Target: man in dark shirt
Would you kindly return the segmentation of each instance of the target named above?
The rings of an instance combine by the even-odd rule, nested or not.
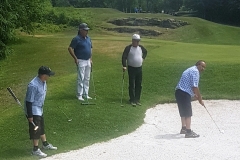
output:
[[[129,92],[130,100],[131,105],[135,106],[137,105],[141,105],[140,100],[141,93],[142,87],[141,82],[142,84],[142,64],[147,55],[147,50],[141,45],[139,45],[140,39],[140,35],[136,34],[135,33],[132,37],[132,44],[125,47],[122,57],[122,61],[123,71],[124,73],[126,69],[128,69],[129,81]]]
[[[78,76],[77,83],[77,96],[78,100],[84,101],[84,98],[91,99],[93,99],[92,98],[88,96],[89,87],[89,83],[91,70],[91,66],[92,60],[91,61],[92,53],[92,43],[90,38],[88,35],[88,31],[89,29],[86,23],[82,23],[79,27],[78,35],[72,39],[72,40],[69,47],[68,46],[68,50],[70,54],[74,59],[74,61],[76,64],[78,68],[78,73],[77,71]]]

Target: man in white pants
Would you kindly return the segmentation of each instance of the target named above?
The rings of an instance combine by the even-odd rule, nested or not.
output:
[[[72,39],[72,40],[68,49],[69,52],[74,59],[75,62],[77,66],[77,71],[78,76],[77,81],[77,96],[78,100],[84,101],[84,98],[91,99],[93,99],[92,98],[88,96],[89,87],[89,83],[91,70],[91,66],[92,60],[91,61],[92,51],[92,43],[90,38],[88,35],[88,31],[89,29],[86,23],[81,23],[79,26],[79,28],[78,35]]]

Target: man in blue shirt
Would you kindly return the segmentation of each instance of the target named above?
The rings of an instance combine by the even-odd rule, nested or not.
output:
[[[33,79],[31,81],[28,85],[27,90],[25,101],[25,112],[29,122],[29,129],[30,139],[33,140],[33,147],[32,154],[35,155],[42,157],[46,157],[47,155],[40,150],[38,146],[39,140],[41,138],[43,144],[43,148],[46,149],[56,150],[58,148],[56,147],[55,147],[51,144],[47,142],[45,134],[44,124],[43,111],[44,102],[47,90],[47,86],[46,82],[50,76],[55,74],[56,73],[52,72],[50,68],[45,66],[41,66],[38,71],[38,76],[37,76]],[[38,128],[35,132],[32,122],[34,122],[38,127]]]
[[[89,88],[89,83],[91,70],[91,66],[92,60],[91,61],[92,53],[92,43],[90,38],[88,35],[88,31],[89,29],[86,23],[82,23],[79,27],[78,35],[72,39],[72,40],[69,47],[68,46],[68,50],[70,54],[74,59],[74,61],[77,66],[78,71],[77,74],[78,75],[77,82],[77,96],[78,100],[84,101],[84,99],[82,98],[92,99],[92,98],[88,96]]]
[[[182,125],[182,130],[181,128],[180,134],[185,134],[185,138],[196,138],[200,136],[192,131],[191,128],[191,121],[192,113],[191,98],[193,97],[198,100],[201,105],[204,106],[204,103],[198,87],[199,83],[200,73],[203,72],[206,67],[206,63],[202,60],[199,60],[195,65],[187,69],[183,72],[179,82],[178,83],[176,87],[175,95],[181,119]]]

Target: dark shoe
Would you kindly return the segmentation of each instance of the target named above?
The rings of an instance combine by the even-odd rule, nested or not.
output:
[[[136,105],[142,106],[141,105],[141,104],[138,100],[136,103]]]
[[[201,136],[195,133],[196,132],[191,131],[190,133],[186,133],[185,136],[185,138],[197,138]]]
[[[186,134],[187,132],[187,130],[185,129],[181,129],[180,132],[180,134]]]

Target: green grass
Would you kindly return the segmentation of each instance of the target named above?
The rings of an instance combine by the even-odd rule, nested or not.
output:
[[[44,107],[47,139],[59,148],[59,150],[45,152],[50,155],[70,150],[84,147],[97,142],[106,141],[110,139],[133,131],[142,124],[146,109],[153,106],[158,103],[174,102],[174,89],[183,71],[195,63],[198,59],[204,59],[207,63],[207,70],[201,75],[200,88],[204,99],[239,99],[240,90],[239,89],[240,81],[238,81],[239,76],[240,56],[239,52],[240,48],[235,41],[227,37],[233,37],[237,42],[236,34],[240,29],[236,28],[230,33],[231,27],[216,24],[194,18],[188,18],[195,27],[189,29],[192,34],[188,33],[189,40],[196,35],[201,35],[200,40],[190,41],[195,43],[184,43],[189,41],[183,38],[177,39],[182,36],[183,28],[173,33],[167,39],[160,39],[143,38],[141,42],[148,50],[148,55],[144,63],[143,70],[143,79],[142,106],[134,108],[127,104],[128,98],[127,85],[128,81],[126,76],[124,92],[124,101],[125,107],[120,107],[122,74],[121,65],[121,55],[124,47],[130,43],[130,34],[121,34],[96,31],[90,31],[90,35],[93,43],[93,71],[97,97],[96,106],[82,106],[79,101],[75,98],[76,86],[76,68],[72,58],[68,53],[67,48],[71,40],[76,34],[75,30],[69,32],[54,34],[50,36],[36,37],[22,35],[18,44],[13,44],[12,47],[16,52],[4,61],[0,61],[0,111],[1,115],[0,122],[1,135],[0,140],[0,159],[23,160],[36,159],[33,157],[29,156],[32,145],[28,138],[28,131],[27,122],[21,110],[14,101],[5,88],[10,86],[23,103],[28,82],[37,74],[38,68],[42,65],[49,65],[57,74],[48,80],[48,91]],[[104,10],[107,14],[100,14],[98,23],[109,14],[114,15],[111,17],[129,16],[122,13],[111,10],[99,9],[98,14]],[[57,107],[58,106],[72,118],[72,122],[69,122]],[[212,40],[218,37],[222,39],[219,41],[214,41],[214,45],[210,45]],[[197,22],[202,22],[206,24],[206,29],[202,26]],[[221,35],[216,33],[213,28],[217,31],[222,31]],[[93,95],[92,85],[89,94]],[[175,41],[170,41],[172,37],[176,37]],[[199,33],[206,32],[206,36]],[[207,34],[212,33],[213,37]]]

